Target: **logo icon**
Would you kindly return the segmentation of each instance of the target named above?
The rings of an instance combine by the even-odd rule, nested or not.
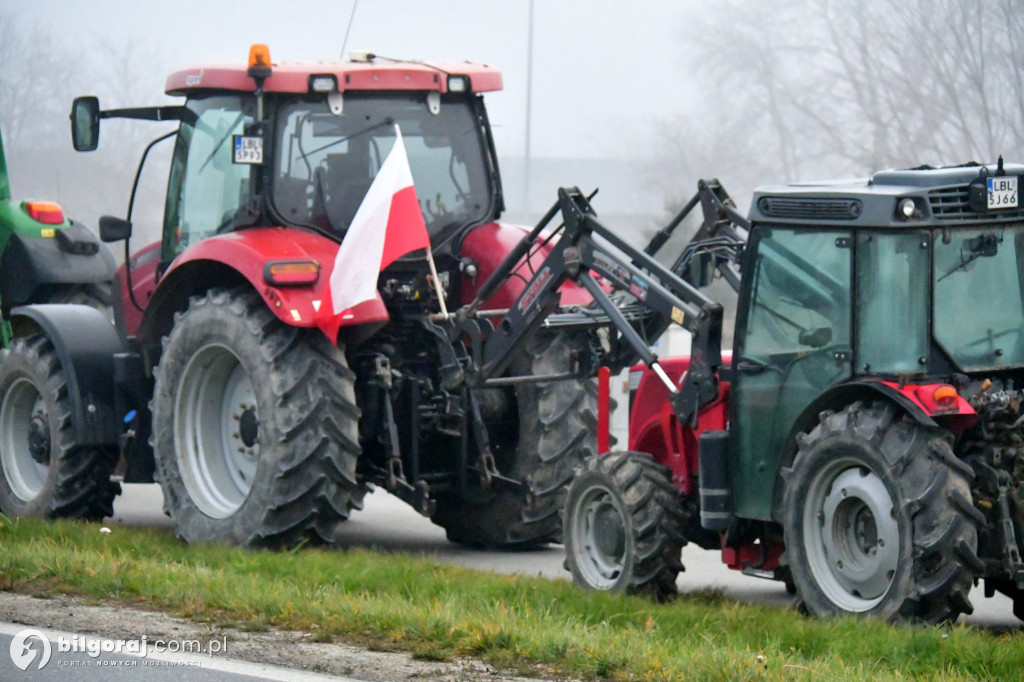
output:
[[[41,657],[37,669],[42,669],[50,660],[52,651],[50,642],[44,634],[34,629],[27,629],[19,632],[12,639],[10,646],[11,659],[17,667],[24,671],[33,663],[40,652],[37,647],[30,646],[30,640],[35,639],[41,643]]]

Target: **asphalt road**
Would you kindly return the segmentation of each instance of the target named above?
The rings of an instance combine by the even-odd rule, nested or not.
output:
[[[344,526],[342,544],[429,555],[439,560],[477,569],[566,579],[570,576],[563,566],[564,553],[562,546],[551,546],[533,551],[513,552],[470,549],[448,542],[443,531],[396,498],[380,489],[367,496],[365,508],[354,515]],[[723,566],[719,553],[703,550],[689,544],[684,550],[683,559],[686,569],[677,582],[682,593],[717,588],[727,596],[742,601],[772,605],[787,605],[793,600],[781,583],[746,576]],[[158,484],[125,484],[123,493],[115,502],[115,515],[108,523],[136,526],[171,527],[170,521],[162,512],[162,495]],[[1001,594],[986,599],[982,587],[976,587],[970,596],[976,609],[973,615],[961,618],[962,622],[999,630],[1018,629],[1023,625],[1012,613],[1012,601]]]

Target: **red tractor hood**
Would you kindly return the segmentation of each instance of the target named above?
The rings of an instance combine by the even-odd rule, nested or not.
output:
[[[476,262],[478,271],[475,277],[463,276],[461,291],[463,304],[468,303],[474,299],[480,287],[491,273],[498,267],[504,258],[531,229],[518,225],[492,222],[484,224],[470,231],[463,239],[459,254]],[[527,265],[521,265],[519,271],[523,278],[512,277],[491,296],[481,308],[486,309],[504,309],[511,308],[543,261],[551,251],[550,244],[532,252]],[[563,305],[579,304],[584,305],[592,301],[590,294],[572,282],[566,282],[560,290]]]

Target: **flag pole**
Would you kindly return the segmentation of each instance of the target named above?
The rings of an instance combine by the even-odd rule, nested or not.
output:
[[[444,295],[444,291],[439,278],[429,243],[426,248],[426,254],[431,275],[439,303],[441,312],[445,319],[449,319],[449,314],[447,308]]]

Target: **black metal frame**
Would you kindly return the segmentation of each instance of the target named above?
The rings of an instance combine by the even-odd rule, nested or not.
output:
[[[518,351],[539,328],[608,329],[610,350],[600,360],[615,373],[641,360],[658,372],[657,357],[650,349],[649,340],[659,337],[673,321],[694,334],[690,367],[682,388],[669,385],[676,416],[685,423],[693,419],[700,407],[717,398],[717,371],[721,364],[722,307],[699,290],[710,278],[710,268],[716,269],[735,288],[739,288],[739,258],[746,241],[749,224],[734,208],[726,192],[717,181],[702,181],[695,196],[643,251],[632,246],[598,221],[588,199],[576,188],[559,188],[558,200],[530,233],[514,248],[480,288],[476,299],[456,312],[448,322],[451,341],[470,338],[467,378],[472,388],[480,388],[591,375],[597,368],[582,366],[572,375],[553,377],[509,377],[503,376]],[[476,311],[517,270],[556,215],[561,215],[562,223],[555,231],[559,240],[545,239],[552,249],[533,273],[520,296],[495,328]],[[704,223],[670,269],[662,265],[653,257],[699,202],[704,210]],[[589,292],[595,302],[585,309],[561,310],[559,289],[566,281],[574,281]],[[686,276],[696,259],[704,259],[700,266],[706,275],[693,284]],[[623,302],[612,297],[617,290],[630,293],[632,298]]]
[[[701,292],[715,270],[734,288],[740,287],[739,260],[746,242],[749,223],[736,212],[730,197],[716,180],[699,182],[697,193],[643,251],[632,246],[598,221],[588,198],[577,188],[561,188],[556,202],[483,283],[475,299],[452,314],[425,315],[419,322],[435,344],[439,385],[454,401],[453,414],[460,426],[458,462],[444,482],[420,480],[419,418],[403,423],[404,447],[400,447],[394,409],[385,405],[380,413],[389,462],[387,470],[377,468],[373,474],[391,491],[428,516],[433,510],[431,495],[437,486],[465,496],[473,490],[499,486],[531,494],[527,483],[504,476],[496,466],[486,425],[481,416],[478,391],[527,383],[578,379],[593,376],[601,364],[617,372],[642,360],[665,380],[676,416],[684,423],[695,421],[698,410],[718,397],[718,369],[721,364],[722,307]],[[550,375],[510,375],[507,370],[524,346],[541,329],[591,331],[595,352],[574,357],[569,372]],[[674,385],[661,369],[650,345],[674,322],[693,333],[690,368],[681,387]],[[703,223],[669,269],[653,258],[697,204],[703,208]],[[479,309],[511,276],[528,279],[523,291],[507,311]],[[571,280],[589,292],[594,301],[587,306],[562,307],[559,289]],[[381,401],[389,403],[393,397],[385,372],[378,372]],[[533,251],[551,246],[540,265],[523,272]],[[420,404],[419,395],[404,395],[403,404]],[[562,224],[548,230],[557,215]]]

